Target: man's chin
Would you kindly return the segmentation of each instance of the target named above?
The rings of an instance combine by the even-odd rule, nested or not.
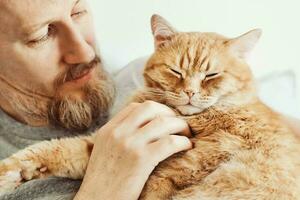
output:
[[[87,129],[91,126],[92,120],[92,115],[90,106],[87,103],[80,101],[72,99],[65,98],[65,99],[58,100],[53,102],[49,107],[49,119],[51,124],[57,127],[57,126],[70,130],[82,131]]]
[[[58,92],[58,95],[49,103],[48,108],[48,115],[49,121],[52,125],[62,127],[69,130],[78,131],[84,131],[88,129],[93,125],[95,121],[101,120],[104,116],[106,117],[109,109],[113,103],[115,91],[114,86],[112,81],[108,76],[106,79],[95,77],[83,86],[74,90],[68,90],[64,92]]]

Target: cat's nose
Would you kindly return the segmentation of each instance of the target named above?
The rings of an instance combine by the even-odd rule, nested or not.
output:
[[[194,96],[195,92],[191,90],[185,90],[185,92],[190,98]]]

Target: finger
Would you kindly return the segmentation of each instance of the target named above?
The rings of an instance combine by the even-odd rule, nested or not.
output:
[[[162,104],[157,103],[152,101],[148,101],[146,102],[141,104],[128,115],[122,122],[122,126],[126,129],[130,129],[130,131],[131,131],[135,130],[144,125],[158,116],[174,116],[176,115],[174,111],[168,107]]]
[[[191,133],[188,124],[182,119],[175,117],[156,117],[156,118],[147,124],[143,127],[139,129],[139,131],[134,135],[136,142],[143,144],[143,145],[149,143],[153,142],[159,139],[167,136],[173,134],[178,134],[183,135],[189,137],[191,136]]]
[[[158,165],[158,163],[164,160],[172,155],[181,151],[187,150],[192,148],[192,144],[190,140],[187,137],[174,135],[170,135],[155,142],[148,145],[148,150],[149,154],[151,154],[154,160]],[[157,152],[159,153],[154,153]]]

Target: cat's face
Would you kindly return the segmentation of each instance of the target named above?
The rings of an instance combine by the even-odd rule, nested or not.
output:
[[[166,104],[175,108],[183,115],[190,115],[202,112],[205,109],[221,101],[228,101],[228,97],[244,90],[249,90],[252,83],[252,75],[247,65],[243,60],[243,56],[254,44],[260,34],[260,30],[255,30],[235,39],[229,39],[214,33],[183,33],[177,32],[164,20],[156,15],[152,17],[152,28],[155,38],[156,50],[148,62],[145,69],[144,74],[146,85],[152,89],[161,92],[161,98]],[[226,102],[234,104],[236,102]]]

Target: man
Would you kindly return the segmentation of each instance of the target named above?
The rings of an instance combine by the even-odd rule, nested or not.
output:
[[[152,102],[148,102],[141,104],[132,104],[123,110],[104,126],[100,128],[106,118],[109,109],[113,102],[114,92],[112,81],[102,67],[100,59],[96,52],[96,45],[93,27],[92,16],[85,0],[13,0],[0,0],[0,137],[0,160],[29,145],[47,139],[64,137],[96,131],[97,136],[85,178],[76,196],[74,196],[79,186],[79,182],[62,179],[52,179],[32,181],[3,196],[2,199],[74,199],[108,199],[137,199],[150,173],[158,163],[176,152],[191,148],[191,144],[187,137],[171,135],[177,133],[189,134],[188,124],[180,119],[176,118],[174,113],[168,107]],[[153,144],[153,136],[157,140]]]

